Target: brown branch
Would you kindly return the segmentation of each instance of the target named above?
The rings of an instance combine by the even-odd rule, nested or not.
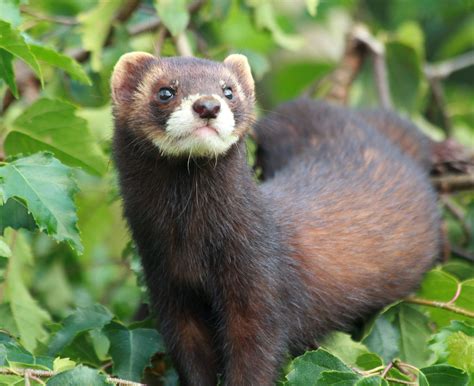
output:
[[[446,102],[444,94],[444,90],[440,80],[442,78],[432,77],[427,77],[431,91],[431,94],[434,102],[438,108],[440,114],[443,122],[442,128],[447,138],[451,138],[453,131],[453,126],[448,112],[446,106]]]
[[[29,378],[35,379],[38,378],[49,378],[61,373],[48,370],[42,370],[26,368],[12,368],[0,367],[0,374],[4,374],[15,375],[21,376],[25,378],[25,382],[27,382]],[[129,386],[147,386],[144,384],[140,383],[118,378],[107,376],[106,382],[111,383],[118,385]]]
[[[467,317],[474,318],[474,312],[453,305],[445,302],[434,301],[426,299],[419,298],[417,297],[411,296],[404,299],[405,302],[420,305],[437,308],[444,309]]]
[[[442,195],[441,200],[447,210],[452,214],[454,218],[460,222],[465,238],[469,238],[471,233],[471,228],[469,224],[465,220],[465,214],[463,211],[450,197]]]
[[[466,174],[464,175],[448,175],[431,177],[431,181],[438,191],[442,193],[451,193],[457,191],[470,190],[474,190],[474,174]]]

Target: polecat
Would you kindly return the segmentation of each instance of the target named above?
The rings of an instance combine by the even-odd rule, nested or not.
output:
[[[275,169],[273,177],[258,186],[246,161],[245,135],[252,121],[254,102],[254,84],[246,57],[232,54],[221,63],[195,58],[157,58],[145,53],[125,54],[116,65],[112,78],[112,91],[115,121],[114,152],[124,203],[124,211],[141,256],[154,311],[158,317],[160,329],[179,374],[181,385],[215,385],[220,373],[223,385],[269,385],[274,383],[285,353],[297,354],[314,345],[330,330],[350,328],[353,322],[410,293],[437,256],[439,248],[436,199],[424,171],[388,139],[355,115],[324,103],[305,100],[290,103],[272,115],[272,128],[282,144],[294,134],[336,130],[339,135],[302,136],[285,165]]]

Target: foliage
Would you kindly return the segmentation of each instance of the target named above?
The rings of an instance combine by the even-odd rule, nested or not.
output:
[[[434,138],[441,139],[447,129],[442,110],[447,110],[453,136],[466,146],[474,146],[473,67],[462,69],[443,79],[445,106],[436,103],[425,64],[449,60],[473,48],[473,14],[468,1],[346,0],[286,2],[259,0],[168,1],[88,0],[0,0],[0,94],[4,98],[0,127],[0,385],[17,385],[29,378],[29,384],[68,385],[102,385],[117,382],[112,376],[139,382],[145,374],[161,377],[164,385],[177,383],[160,336],[150,321],[132,324],[138,304],[146,300],[137,257],[122,219],[113,166],[110,161],[111,114],[109,80],[112,69],[120,55],[133,49],[172,55],[185,53],[183,45],[200,56],[220,60],[232,51],[247,54],[257,83],[258,106],[262,112],[311,88],[315,81],[322,81],[336,68],[343,52],[345,34],[353,21],[364,22],[385,47],[388,79],[394,106],[410,117]],[[352,336],[339,331],[329,336],[319,349],[290,360],[284,370],[280,382],[285,385],[392,385],[402,383],[426,385],[474,385],[474,264],[453,256],[427,274],[415,298],[424,301],[425,306],[409,299],[386,308]],[[474,193],[453,194],[449,199],[462,216],[445,211],[445,222],[452,244],[470,254],[474,253]],[[366,61],[350,89],[349,103],[354,106],[375,106],[379,104],[372,65]]]

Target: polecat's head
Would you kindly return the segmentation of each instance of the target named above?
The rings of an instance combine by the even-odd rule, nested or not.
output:
[[[120,125],[134,131],[136,135],[155,144],[164,156],[184,156],[213,157],[224,153],[245,134],[253,118],[254,96],[254,84],[247,58],[242,55],[230,55],[222,63],[201,59],[186,57],[158,58],[146,53],[136,52],[123,55],[114,68],[111,84],[115,118]]]

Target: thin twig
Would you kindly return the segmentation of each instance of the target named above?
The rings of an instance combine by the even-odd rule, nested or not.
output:
[[[390,362],[385,368],[381,374],[381,378],[385,378],[390,369],[393,367],[393,362]]]
[[[467,174],[465,175],[449,175],[432,177],[431,180],[433,184],[437,190],[443,193],[450,193],[455,191],[470,190],[474,189],[474,174]]]
[[[453,305],[445,302],[434,301],[411,296],[403,300],[409,303],[438,308],[444,309],[467,317],[474,318],[474,312]]]
[[[20,8],[21,12],[25,14],[29,15],[39,20],[51,22],[52,23],[66,25],[71,26],[78,25],[79,23],[75,18],[63,16],[52,16],[36,12],[21,4]]]
[[[452,73],[474,65],[474,50],[442,62],[437,63],[433,64],[426,64],[424,68],[425,75],[429,78],[434,78],[443,79],[450,76]]]
[[[191,46],[185,32],[183,32],[174,38],[174,40],[177,52],[181,56],[193,56],[193,54]]]

